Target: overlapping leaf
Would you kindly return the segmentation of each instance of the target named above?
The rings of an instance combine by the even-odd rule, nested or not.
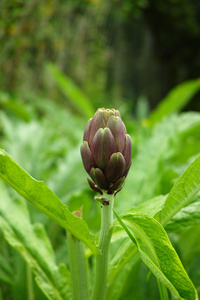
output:
[[[199,191],[200,187],[200,164],[200,157],[198,157],[188,168],[178,180],[173,187],[169,195],[162,196],[162,195],[149,200],[144,203],[134,207],[122,215],[123,220],[127,218],[131,213],[145,213],[153,217],[156,213],[156,218],[166,225],[169,220],[171,220],[166,229],[169,231],[175,231],[180,230],[187,227],[195,224],[199,224],[199,202],[197,201],[188,206],[184,209],[182,208],[190,203],[192,199],[195,200],[194,198],[195,194]],[[131,256],[129,252],[128,242],[126,241],[124,245],[118,254],[126,257],[128,259],[121,264],[122,266],[133,257],[135,251]],[[114,260],[110,269],[112,276],[115,276],[116,270],[115,268],[116,264],[115,260]],[[120,230],[117,230],[114,234],[114,240],[119,236],[120,238],[124,236]]]
[[[184,207],[190,203],[195,195],[197,194],[200,189],[200,156],[198,156],[194,161],[179,178],[171,190],[166,200],[164,207],[157,213],[155,217],[164,225],[166,225],[171,218],[175,215]]]
[[[19,199],[13,200],[12,201],[1,181],[0,200],[0,229],[3,233],[5,238],[9,244],[21,254],[30,267],[35,276],[36,281],[41,289],[49,300],[66,300],[70,299],[70,277],[67,269],[64,265],[56,266],[55,259],[52,247],[42,224],[37,224],[31,225],[27,209],[23,201]]]
[[[191,134],[199,132],[200,126],[200,113],[184,113],[178,116],[174,115],[167,118],[153,128],[152,134],[141,142],[138,149],[138,154],[133,160],[133,166],[130,170],[125,183],[126,188],[122,189],[120,196],[128,201],[119,201],[119,204],[121,211],[129,207],[146,201],[152,198],[158,194],[161,183],[161,179],[165,170],[165,165],[169,166],[170,158],[175,154],[180,157],[180,150],[185,151],[183,149],[178,147],[181,139],[182,140],[183,136],[185,141]],[[181,147],[183,146],[181,141]]]
[[[174,298],[175,299],[194,300],[198,299],[196,291],[192,283],[183,267],[179,258],[171,244],[165,231],[158,221],[148,215],[136,213],[132,213],[132,214],[124,216],[122,220],[117,216],[119,222],[123,227],[132,240],[136,243],[142,259],[159,281],[165,285],[171,292]]]
[[[57,197],[44,183],[45,182],[38,181],[33,178],[18,165],[4,150],[0,150],[0,177],[26,199],[48,216],[55,221],[61,226],[70,232],[76,237],[84,243],[96,254],[98,254],[98,250],[96,245],[94,241],[94,236],[90,233],[86,222],[80,218],[73,215],[68,209]]]
[[[169,221],[165,227],[166,231],[169,232],[179,232],[193,226],[200,224],[200,201],[195,201],[195,202],[183,208]]]

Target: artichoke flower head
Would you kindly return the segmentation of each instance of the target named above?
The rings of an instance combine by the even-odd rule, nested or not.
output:
[[[126,128],[121,118],[119,111],[111,109],[100,108],[87,123],[84,133],[83,142],[81,146],[81,154],[84,167],[87,172],[90,176],[93,182],[89,179],[88,180],[90,186],[93,190],[103,194],[103,189],[109,194],[116,194],[123,186],[125,178],[127,175],[131,165],[131,157],[132,151],[131,138],[127,133]]]

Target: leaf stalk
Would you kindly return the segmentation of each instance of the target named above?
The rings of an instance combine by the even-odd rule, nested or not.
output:
[[[82,242],[75,238],[72,234],[68,233],[68,241],[69,259],[71,275],[71,279],[72,297],[73,300],[88,300],[89,298],[87,279],[86,264],[86,259],[84,253],[84,248]]]

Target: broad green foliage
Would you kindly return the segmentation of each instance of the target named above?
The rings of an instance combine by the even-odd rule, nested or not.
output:
[[[70,102],[74,109],[76,109],[79,113],[87,118],[91,118],[95,111],[92,104],[89,100],[79,88],[75,84],[72,80],[57,69],[55,65],[49,64],[48,67],[49,72],[53,75],[53,79],[54,79],[57,85],[67,98]]]
[[[161,195],[149,200],[144,203],[134,207],[121,216],[126,219],[131,213],[145,213],[152,217],[155,216],[163,225],[167,225],[167,218],[171,221],[166,229],[170,231],[179,231],[193,225],[200,223],[199,212],[199,207],[198,196],[196,199],[192,199],[200,189],[199,182],[199,172],[200,174],[199,156],[187,169],[174,185],[172,189],[168,195],[163,196]],[[134,257],[136,252],[132,251],[132,253],[129,252],[129,245],[127,240],[122,247],[118,252],[118,256],[124,257],[124,262],[128,262]],[[122,231],[118,229],[114,234],[115,240],[119,235],[119,238],[124,236]],[[116,263],[114,260],[110,272],[117,275]],[[196,201],[187,207],[183,210],[181,209],[190,203],[192,201]],[[119,267],[124,265],[119,261]],[[113,273],[112,268],[115,272]],[[176,213],[181,212],[178,214]]]
[[[9,256],[5,254],[7,253],[5,251],[1,251],[5,248],[2,246],[5,246],[5,241],[3,240],[3,236],[0,236],[1,247],[0,258],[0,280],[9,284],[12,284],[12,273],[13,271],[9,261]],[[5,257],[7,258],[5,261]],[[5,253],[2,253],[3,252]]]
[[[35,180],[18,165],[5,151],[1,150],[0,155],[0,176],[9,184],[20,194],[43,212],[55,221],[61,226],[72,233],[76,237],[82,241],[96,254],[98,253],[97,247],[94,242],[94,237],[89,232],[87,224],[81,219],[74,216],[68,209],[47,186],[43,182]]]
[[[63,159],[58,165],[57,172],[54,173],[48,181],[48,183],[54,191],[65,204],[75,193],[77,193],[76,194],[83,191],[87,185],[87,184],[85,176],[85,171],[82,167],[82,163],[80,155],[80,147],[77,147],[72,149]],[[77,173],[78,175],[78,181],[77,178]]]
[[[138,154],[133,160],[133,166],[130,171],[126,181],[126,188],[119,194],[124,198],[130,200],[123,204],[126,208],[131,207],[136,204],[138,204],[163,193],[162,186],[162,179],[166,172],[170,168],[174,157],[178,160],[180,155],[180,150],[184,156],[183,144],[186,148],[186,144],[185,142],[194,131],[195,135],[200,129],[200,115],[196,113],[190,113],[188,114],[182,114],[179,116],[175,115],[165,119],[160,123],[155,126],[150,136],[142,140],[138,147]],[[175,174],[175,179],[179,174],[172,164],[172,174]],[[193,147],[193,151],[198,151]]]
[[[127,263],[123,262],[122,260],[126,259],[126,255],[125,254],[122,258],[123,252],[120,253],[122,254],[117,256],[119,259],[119,263],[116,262],[115,266],[111,261],[112,268],[109,271],[109,276],[108,287],[106,295],[106,299],[108,300],[117,299],[126,299],[128,298],[123,296],[123,291],[126,286],[127,283],[130,282],[130,277],[131,279],[131,284],[133,283],[132,280],[137,280],[137,273],[136,268],[137,264],[140,260],[140,256],[136,249],[133,249],[133,247],[129,247],[129,254],[130,254],[132,250],[135,255],[134,256],[132,260],[131,260]],[[134,297],[137,298],[137,293],[138,292],[134,291]],[[133,246],[133,243],[130,245]],[[134,273],[132,272],[134,269]],[[137,252],[137,254],[134,253]],[[132,277],[134,276],[135,278]]]
[[[151,124],[154,124],[158,122],[165,116],[170,114],[181,110],[191,99],[194,95],[196,93],[200,90],[200,78],[193,80],[185,82],[176,87],[172,90],[169,93],[162,101],[153,112],[150,117]]]
[[[99,257],[98,239],[101,220],[100,204],[94,201],[94,194],[89,188],[86,175],[81,160],[80,151],[86,119],[93,115],[96,103],[87,98],[75,84],[54,66],[50,64],[46,70],[67,100],[63,105],[58,98],[54,101],[29,94],[21,100],[6,93],[0,93],[1,110],[0,115],[0,147],[6,150],[0,150],[0,299],[8,300],[35,299],[71,299],[71,263],[68,251],[70,241],[66,237],[66,231],[71,232],[80,247],[87,263],[86,272],[88,276],[89,300],[94,282],[95,257]],[[148,119],[148,109],[144,102],[136,112],[136,119],[126,112],[131,111],[126,103],[124,107],[112,106],[121,111],[127,130],[131,137],[133,150],[132,165],[123,189],[115,197],[114,209],[120,217],[114,220],[113,233],[110,246],[106,300],[169,300],[175,299],[198,300],[194,286],[199,294],[200,244],[199,245],[200,224],[200,114],[196,112],[178,113],[199,89],[199,78],[182,84],[170,92]],[[82,213],[82,219],[75,216],[71,212],[77,210]],[[15,190],[28,201],[28,202],[16,196]],[[8,184],[4,186],[1,179]]]
[[[163,206],[168,195],[161,195],[156,197],[155,197],[147,201],[145,201],[145,203],[135,206],[122,214],[121,217],[124,216],[128,215],[128,214],[137,212],[141,213],[145,213],[153,217],[158,211],[160,211]],[[122,229],[121,227],[116,227],[112,239],[114,242],[119,239],[123,238],[126,234],[125,233]],[[117,225],[117,224],[118,223],[114,224]]]
[[[195,161],[191,164],[183,174],[177,181],[170,192],[167,198],[164,206],[159,213],[157,213],[156,217],[163,225],[167,224],[170,219],[182,208],[191,202],[193,198],[200,189],[200,156],[198,156]]]
[[[0,102],[3,107],[3,108],[7,109],[6,108],[10,110],[19,117],[23,120],[25,121],[29,121],[30,119],[30,114],[27,109],[12,96],[4,92],[0,92]]]
[[[156,277],[164,284],[168,287],[172,294],[175,299],[183,299],[188,300],[197,299],[196,292],[193,285],[184,269],[178,256],[172,246],[168,238],[166,233],[162,227],[159,222],[158,222],[148,215],[135,213],[129,214],[122,218],[122,220],[117,216],[118,220],[123,227],[127,233],[133,240],[134,244],[136,242],[139,251],[142,259]],[[130,234],[129,228],[132,232]]]
[[[138,257],[138,251],[135,245],[134,246],[128,238],[121,246],[118,250],[112,261],[110,263],[109,269],[109,273],[108,277],[109,279],[109,285],[115,279],[117,275],[122,269],[126,264],[128,262],[132,259],[133,255],[135,257],[135,261],[137,261]]]
[[[169,232],[179,232],[186,229],[186,228],[200,224],[200,203],[199,198],[198,196],[198,200],[195,199],[195,202],[180,210],[180,212],[178,213],[169,221],[165,227],[168,233]]]
[[[42,224],[37,224],[31,225],[28,211],[23,201],[19,199],[11,200],[4,186],[1,181],[0,200],[0,227],[8,243],[22,255],[30,267],[36,278],[36,282],[46,295],[48,299],[53,300],[70,299],[70,277],[67,268],[63,265],[57,266],[55,262],[55,257],[49,240]]]
[[[164,204],[168,195],[160,195],[158,196],[153,198],[149,200],[145,201],[146,202],[139,205],[133,207],[123,214],[124,215],[135,212],[148,213],[148,215],[153,216],[154,216],[156,212],[160,210]]]

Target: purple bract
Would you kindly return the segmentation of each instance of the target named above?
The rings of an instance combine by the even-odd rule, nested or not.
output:
[[[101,108],[94,114],[93,118],[89,119],[85,129],[83,140],[81,147],[81,155],[85,169],[92,179],[93,183],[89,178],[88,180],[90,187],[94,190],[102,194],[102,190],[106,190],[109,195],[118,192],[123,186],[124,180],[127,175],[131,165],[131,159],[132,151],[131,138],[127,133],[126,128],[121,118],[119,111],[112,109],[107,109]]]

